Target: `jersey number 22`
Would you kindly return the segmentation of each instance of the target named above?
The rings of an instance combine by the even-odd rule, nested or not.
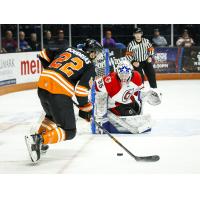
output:
[[[51,63],[50,67],[53,68],[57,68],[55,69],[59,68],[59,70],[63,72],[69,77],[73,75],[75,73],[72,71],[79,71],[83,66],[83,62],[80,58],[76,57],[72,58],[71,61],[64,64],[64,62],[69,60],[71,58],[72,54],[68,52],[64,52],[66,53],[63,53],[56,59]]]

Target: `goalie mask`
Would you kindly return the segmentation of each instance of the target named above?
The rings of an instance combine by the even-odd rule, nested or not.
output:
[[[128,63],[122,63],[118,65],[117,70],[117,74],[119,78],[120,79],[122,84],[128,84],[130,81],[132,77],[132,70],[133,70],[131,65]]]

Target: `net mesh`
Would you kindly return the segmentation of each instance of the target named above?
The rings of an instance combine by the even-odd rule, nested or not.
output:
[[[94,85],[91,91],[91,98],[93,105],[93,119],[91,125],[92,133],[100,133],[100,132],[97,127],[96,129],[95,121],[100,122],[104,114],[105,110],[107,110],[107,96],[105,96],[102,94],[97,95],[95,89]],[[109,51],[107,50],[103,53],[98,55],[95,61],[95,67],[96,75],[96,79],[100,78],[106,75],[110,72],[109,57]]]

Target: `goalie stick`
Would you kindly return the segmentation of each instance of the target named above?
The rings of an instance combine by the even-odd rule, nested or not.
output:
[[[114,141],[122,148],[132,157],[137,161],[150,162],[155,162],[159,160],[161,158],[157,155],[147,156],[137,156],[135,155],[131,152],[123,145],[113,136],[97,122],[94,119],[94,123],[106,134]],[[80,106],[75,102],[72,100],[73,104],[78,107]]]
[[[131,152],[123,145],[112,135],[97,122],[95,120],[95,124],[106,134],[114,141],[122,148],[132,157],[137,161],[150,162],[155,162],[159,160],[161,158],[157,155],[147,156],[137,156],[135,155]]]

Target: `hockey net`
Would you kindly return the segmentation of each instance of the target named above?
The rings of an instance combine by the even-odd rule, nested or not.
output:
[[[91,101],[93,105],[92,120],[91,126],[92,132],[93,134],[98,133],[98,130],[96,128],[95,121],[99,121],[103,117],[103,113],[101,113],[101,111],[106,109],[107,107],[107,96],[103,95],[104,94],[98,95],[97,95],[95,90],[95,86],[93,85],[91,92]],[[109,74],[110,70],[109,51],[108,49],[105,49],[103,54],[99,55],[99,57],[97,58],[95,63],[96,79],[100,78],[108,74]]]

